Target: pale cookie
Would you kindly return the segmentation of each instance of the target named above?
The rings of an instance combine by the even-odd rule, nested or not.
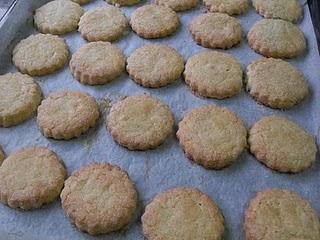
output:
[[[254,7],[258,13],[266,18],[282,19],[285,20],[293,22],[297,22],[302,16],[302,8],[299,2],[299,0],[252,0],[252,3]]]
[[[222,13],[207,13],[199,16],[193,19],[190,25],[189,29],[195,41],[202,46],[208,48],[216,48],[227,49],[233,47],[241,42],[242,32],[241,26],[239,22],[234,18],[226,14]]]
[[[225,13],[231,15],[237,15],[242,14],[247,11],[249,4],[248,5],[248,0],[204,0],[203,2],[210,12],[216,12]]]
[[[63,38],[49,34],[35,34],[37,35],[32,35],[25,39],[19,42],[16,46],[13,51],[13,62],[18,69],[23,73],[26,73],[32,76],[39,76],[49,74],[61,69],[68,59],[69,54],[68,47]]]
[[[283,20],[277,19],[264,19],[255,23],[248,33],[248,42],[250,47],[255,51],[267,57],[282,58],[293,58],[298,56],[305,52],[307,46],[306,44],[306,40],[302,31],[298,27],[291,23]]]
[[[199,239],[204,240],[222,240],[224,232],[224,218],[217,204],[206,194],[195,188],[187,187],[181,187],[170,189],[157,195],[146,207],[145,212],[142,217],[142,221],[143,233],[148,240],[194,240]]]
[[[94,42],[86,44],[79,49],[73,54],[69,65],[72,73],[74,77],[82,83],[91,85],[104,84],[109,82],[113,80],[121,75],[125,68],[125,57],[121,49],[116,46],[108,42]]]
[[[88,233],[94,235],[107,233],[119,230],[128,225],[132,218],[137,205],[137,192],[133,183],[126,172],[122,170],[117,166],[105,163],[96,163],[82,167],[74,172],[65,182],[65,186],[61,193],[61,197],[62,207],[70,219],[76,226],[80,230]]]
[[[4,75],[0,75],[0,127],[8,127],[16,125],[28,119],[36,112],[37,108],[40,103],[42,96],[41,90],[37,82],[27,75],[24,75],[20,73],[9,73]]]
[[[5,155],[1,146],[0,147],[0,167],[5,158]]]
[[[81,5],[91,2],[93,0],[70,0]]]
[[[67,140],[76,137],[78,137],[96,124],[100,114],[98,105],[94,98],[88,94],[83,92],[63,91],[51,93],[45,100],[44,99],[38,109],[38,113],[37,120],[38,126],[44,136],[56,139],[65,139]]]
[[[38,208],[44,204],[50,203],[59,196],[67,173],[63,163],[53,151],[43,147],[30,147],[21,149],[7,157],[0,167],[0,201],[12,208],[20,208],[28,210],[29,209]]]
[[[317,149],[314,137],[312,136],[293,122],[284,117],[278,116],[268,116],[261,119],[253,125],[249,132],[248,142],[250,146],[251,153],[261,162],[271,169],[281,172],[285,172],[296,173],[308,168],[315,162]]]
[[[155,88],[164,86],[170,84],[179,79],[183,71],[184,67],[184,61],[181,55],[173,48],[165,45],[155,44],[150,44],[137,49],[133,52],[127,60],[127,70],[131,78],[137,83],[145,87],[150,87]]]
[[[320,239],[320,223],[316,212],[312,207],[309,202],[296,193],[283,189],[267,189],[260,192],[251,200],[248,208],[245,213],[245,226],[246,240],[316,240]]]
[[[84,38],[88,41],[107,41],[109,42],[117,40],[124,35],[128,28],[128,21],[124,14],[123,14],[119,8],[112,6],[105,7],[101,7],[89,10],[81,18],[79,24],[79,31]]]
[[[242,68],[239,62],[229,54],[212,51],[207,51],[196,54],[190,58],[187,61],[184,73],[185,81],[195,93],[200,95],[206,97],[221,99],[233,96],[239,92],[242,86],[243,74]]]
[[[155,3],[158,5],[160,5],[168,7],[177,12],[180,11],[185,11],[193,8],[198,4],[198,0],[155,0]]]
[[[139,96],[134,96],[128,97],[112,106],[107,119],[107,128],[115,141],[131,150],[144,150],[156,148],[163,143],[168,136],[172,133],[174,121],[173,116],[168,106],[156,98],[146,95]]]
[[[286,109],[290,108],[299,103],[308,95],[308,87],[306,82],[302,73],[297,70],[294,66],[280,59],[264,58],[254,62],[248,66],[247,73],[247,89],[252,96],[258,101],[263,104],[273,108]]]
[[[180,24],[179,18],[175,12],[171,8],[152,4],[148,5],[145,5],[135,10],[131,16],[131,21],[130,19],[131,26],[134,32],[135,32],[140,36],[144,38],[160,38],[168,36],[176,32]]]
[[[183,120],[179,124],[179,130],[176,132],[181,146],[189,158],[208,169],[221,169],[230,165],[235,161],[245,148],[247,145],[247,131],[241,119],[237,115],[226,108],[223,108],[212,105],[204,106],[192,110],[184,116]]]
[[[141,1],[139,0],[106,0],[107,2],[116,6],[129,6],[137,4]]]
[[[68,0],[56,0],[49,2],[36,10],[34,17],[34,23],[38,30],[43,33],[62,34],[73,31],[77,29],[80,18],[84,12],[82,8],[78,4]]]

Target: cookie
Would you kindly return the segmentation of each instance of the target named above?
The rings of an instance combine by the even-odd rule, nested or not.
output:
[[[203,2],[210,12],[216,12],[225,13],[231,15],[237,15],[245,13],[247,11],[249,4],[248,5],[248,0],[204,0]]]
[[[125,57],[121,49],[116,46],[108,42],[93,42],[87,44],[83,46],[75,52],[72,56],[70,63],[70,69],[74,77],[82,83],[91,85],[104,84],[109,82],[113,80],[121,75],[125,68]]]
[[[70,0],[81,5],[91,2],[93,0]]]
[[[40,103],[42,96],[41,90],[37,82],[27,75],[24,75],[20,73],[9,73],[4,75],[0,75],[0,127],[8,127],[16,125],[23,122],[28,119],[36,112],[37,108]]]
[[[112,4],[116,6],[129,6],[137,4],[141,1],[139,0],[105,0],[110,4]]]
[[[224,226],[224,218],[217,204],[206,194],[195,188],[187,187],[180,187],[171,189],[157,195],[146,207],[145,212],[142,217],[142,221],[143,233],[148,240],[156,240],[160,239],[175,240],[193,240],[197,239],[216,240],[222,240],[225,227]]]
[[[302,73],[297,70],[294,66],[282,60],[270,58],[264,58],[254,62],[248,66],[247,73],[247,89],[251,96],[252,96],[258,101],[263,104],[273,108],[286,109],[290,108],[299,103],[308,95],[308,87],[306,82]]]
[[[266,189],[258,193],[250,202],[250,204],[245,214],[245,226],[246,240],[273,240],[277,239],[288,240],[298,239],[305,240],[307,239],[314,240],[320,239],[320,223],[317,214],[308,201],[304,199],[297,193],[283,189]]]
[[[80,18],[84,12],[82,8],[78,4],[68,0],[55,0],[49,2],[41,7],[36,9],[34,17],[34,23],[38,30],[43,33],[49,33],[58,35],[73,31],[77,29]]]
[[[38,126],[44,136],[47,137],[57,139],[63,139],[67,140],[73,138],[78,137],[96,124],[99,118],[99,106],[93,97],[86,93],[82,92],[64,91],[51,93],[45,100],[44,99],[38,109],[38,113],[37,120]]]
[[[195,41],[202,46],[208,48],[216,48],[227,49],[232,47],[240,43],[241,39],[242,31],[240,23],[234,18],[226,14],[222,13],[207,13],[196,17],[192,21],[189,27],[189,29]]]
[[[272,115],[274,116],[263,117],[250,128],[248,141],[251,153],[261,162],[271,169],[281,172],[286,172],[295,173],[300,172],[308,168],[315,162],[317,150],[314,137],[312,136],[293,122],[284,117]]]
[[[128,225],[135,211],[137,203],[137,193],[133,183],[126,172],[122,170],[117,166],[105,163],[96,163],[84,166],[74,172],[65,182],[65,186],[61,193],[61,197],[62,207],[70,219],[76,226],[80,230],[88,233],[94,235],[107,233],[119,230]]]
[[[123,14],[119,8],[112,6],[105,7],[101,7],[89,10],[81,18],[79,24],[79,31],[84,38],[88,41],[92,42],[93,41],[107,41],[109,42],[117,40],[124,35],[128,28],[128,21],[124,14]]]
[[[242,86],[243,73],[242,68],[239,62],[229,54],[213,51],[207,51],[196,54],[187,60],[185,69],[184,74],[185,81],[195,93],[201,96],[213,98],[222,99],[233,96],[239,92]]]
[[[255,23],[248,33],[248,42],[250,47],[255,51],[267,57],[280,58],[293,58],[298,56],[305,52],[306,48],[306,40],[302,31],[298,27],[291,23],[283,20],[277,19],[264,19]]]
[[[0,167],[5,158],[5,155],[1,146],[0,147]]]
[[[134,96],[128,97],[121,101],[113,105],[107,119],[107,128],[115,141],[121,145],[126,147],[131,150],[144,150],[156,148],[163,143],[168,136],[172,133],[174,121],[173,116],[168,106],[156,98],[146,95],[141,95],[139,96]]]
[[[175,12],[171,8],[159,5],[149,4],[150,5],[145,5],[137,9],[132,13],[130,23],[133,30],[137,34],[141,37],[149,39],[150,38],[160,38],[168,36],[176,32],[180,24],[179,18]]]
[[[254,7],[258,13],[266,18],[281,19],[293,22],[297,22],[302,16],[303,11],[301,6],[298,0],[252,0],[252,3]]]
[[[181,77],[184,67],[184,61],[181,55],[173,48],[165,45],[155,44],[149,44],[139,48],[134,51],[127,60],[127,70],[131,78],[137,83],[145,87],[149,87],[154,88],[165,86],[172,83]]]
[[[158,5],[164,6],[168,7],[177,12],[180,11],[185,11],[193,8],[198,4],[198,0],[155,0],[155,3]]]
[[[64,39],[54,35],[48,34],[35,34],[37,35],[32,35],[25,39],[19,42],[16,46],[13,51],[13,61],[14,65],[18,68],[20,72],[25,73],[32,76],[40,76],[52,73],[62,68],[68,59],[69,54],[68,47]]]
[[[63,186],[66,175],[66,170],[63,163],[53,151],[43,147],[28,147],[17,151],[6,158],[0,168],[0,201],[12,208],[31,209],[38,208],[43,205],[51,202],[58,197]]]

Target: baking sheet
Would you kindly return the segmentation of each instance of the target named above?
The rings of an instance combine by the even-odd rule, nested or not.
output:
[[[158,193],[170,188],[180,186],[191,186],[196,187],[210,195],[220,206],[225,217],[226,227],[225,240],[244,239],[243,222],[244,212],[248,202],[258,191],[268,187],[279,187],[294,190],[309,200],[315,209],[320,213],[320,166],[318,157],[316,164],[306,171],[294,175],[277,173],[261,165],[248,152],[244,152],[235,164],[221,171],[209,171],[187,159],[182,151],[174,134],[161,146],[154,150],[142,152],[128,150],[116,144],[106,130],[104,121],[110,105],[124,96],[147,93],[157,96],[169,105],[174,113],[176,126],[186,112],[193,108],[207,104],[214,104],[227,107],[237,113],[245,121],[247,128],[263,116],[274,114],[286,115],[316,136],[319,124],[319,101],[320,97],[319,60],[315,37],[307,5],[304,4],[304,18],[299,24],[308,41],[308,51],[304,56],[289,61],[304,72],[310,86],[310,96],[301,104],[288,111],[273,110],[258,104],[243,90],[237,96],[224,100],[205,99],[193,95],[182,80],[161,89],[148,89],[140,87],[131,80],[126,73],[111,83],[103,86],[85,86],[73,79],[67,65],[60,71],[54,74],[37,78],[45,97],[51,92],[67,89],[85,91],[95,96],[100,103],[103,116],[97,126],[77,139],[66,141],[57,141],[43,137],[37,127],[35,117],[18,126],[10,128],[0,128],[0,143],[8,155],[21,147],[35,145],[48,147],[53,150],[64,160],[69,174],[83,165],[93,162],[109,162],[118,165],[129,173],[139,192],[139,204],[133,220],[127,229],[117,233],[95,237],[79,232],[69,221],[62,209],[59,200],[40,209],[32,211],[13,210],[0,203],[0,239],[143,239],[140,218],[147,203]],[[0,30],[0,74],[17,71],[11,62],[11,50],[18,41],[36,31],[32,24],[32,11],[48,0],[21,1],[17,3]],[[206,50],[194,42],[188,30],[189,21],[204,11],[204,7],[199,4],[197,8],[179,14],[182,25],[177,33],[167,39],[145,40],[131,32],[116,43],[127,56],[137,48],[147,43],[163,43],[176,48],[183,56],[185,60],[194,54]],[[237,17],[240,21],[244,32],[242,43],[238,47],[224,51],[236,57],[242,64],[244,68],[253,61],[262,57],[249,48],[245,37],[251,26],[261,18],[252,8],[247,14]],[[66,39],[72,53],[85,43],[78,32],[62,35]],[[91,3],[82,7],[86,10],[107,4],[101,0],[95,0]],[[128,18],[137,7],[147,3],[142,2],[139,6],[121,8]]]

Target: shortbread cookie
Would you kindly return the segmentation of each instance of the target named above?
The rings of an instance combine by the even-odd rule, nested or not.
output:
[[[119,8],[112,6],[105,7],[101,7],[89,10],[81,18],[79,24],[79,31],[84,38],[88,41],[109,41],[109,42],[117,40],[124,35],[128,28],[128,21],[124,14],[123,14]]]
[[[134,185],[126,172],[122,170],[117,166],[105,163],[97,163],[84,166],[74,172],[65,182],[65,186],[61,194],[62,206],[68,216],[78,229],[82,231],[87,232],[92,235],[107,233],[119,230],[128,225],[135,211],[137,203],[137,193]]]
[[[35,10],[34,21],[35,25],[40,32],[45,33],[58,34],[62,34],[73,31],[77,29],[80,18],[84,12],[82,8],[78,4],[68,0],[55,0],[51,1],[39,8]]]
[[[108,42],[93,42],[87,44],[83,46],[75,52],[72,56],[70,63],[70,68],[72,73],[74,77],[82,83],[91,85],[104,84],[113,80],[122,74],[125,68],[125,58],[123,53],[121,49],[114,45]]]
[[[248,5],[248,0],[204,0],[203,2],[210,12],[216,12],[225,13],[231,15],[238,15],[243,13],[247,11],[249,4]]]
[[[162,239],[171,240],[193,240],[197,239],[216,240],[222,240],[224,231],[224,218],[217,204],[206,194],[195,188],[187,187],[180,187],[171,189],[157,195],[150,204],[146,206],[145,212],[142,217],[143,233],[148,240],[158,240]]]
[[[52,202],[57,197],[58,197],[63,186],[66,175],[67,174],[63,163],[53,151],[43,147],[29,147],[17,151],[9,156],[2,164],[0,168],[0,201],[8,205],[12,208],[16,208],[29,209],[38,208],[44,204]]]
[[[295,22],[299,20],[302,16],[302,8],[299,2],[299,0],[252,0],[252,3],[254,7],[258,13],[266,18],[270,18],[287,20],[288,21]]]
[[[248,38],[249,46],[255,51],[267,57],[282,58],[293,58],[298,56],[305,52],[306,48],[306,40],[302,31],[298,27],[291,23],[283,20],[277,19],[263,19],[254,24],[254,25],[250,30],[248,34]]]
[[[139,0],[106,0],[107,2],[116,6],[129,6],[137,4],[141,1]]]
[[[290,108],[302,101],[308,93],[308,87],[306,82],[302,73],[297,70],[294,66],[280,59],[264,58],[254,62],[248,66],[247,75],[247,89],[252,96],[258,101],[273,108],[286,109]]]
[[[314,161],[315,163],[317,149],[314,137],[312,136],[293,122],[284,117],[278,116],[268,116],[261,119],[253,125],[249,132],[248,142],[250,146],[251,153],[261,162],[271,169],[281,172],[286,172],[297,173],[311,166]]]
[[[37,108],[40,103],[42,95],[41,90],[37,82],[27,75],[24,75],[20,73],[9,73],[4,75],[0,75],[0,127],[8,127],[16,125],[28,119],[36,112]]]
[[[165,45],[155,44],[150,44],[137,49],[133,52],[127,60],[127,70],[131,78],[137,83],[145,87],[154,87],[152,88],[161,87],[170,84],[179,79],[183,71],[184,67],[184,61],[182,57],[175,49]]]
[[[55,92],[51,94],[44,100],[38,108],[37,122],[40,129],[44,136],[56,139],[70,139],[75,137],[79,137],[82,133],[86,132],[89,128],[94,126],[99,118],[99,106],[93,97],[88,94],[83,92],[62,91],[60,92]]]
[[[239,92],[242,86],[243,74],[242,68],[239,62],[229,54],[212,51],[208,51],[206,52],[202,52],[195,55],[188,59],[184,73],[185,81],[195,93],[200,95],[206,97],[221,99],[233,96],[234,95]]]
[[[107,128],[115,141],[131,150],[146,150],[155,148],[163,143],[168,136],[172,133],[174,121],[173,116],[168,106],[152,96],[144,95],[139,96],[134,96],[128,97],[112,106],[107,121]]]
[[[241,39],[242,32],[240,23],[234,18],[226,14],[222,13],[207,13],[199,16],[192,20],[189,28],[192,35],[195,41],[202,46],[208,48],[220,48],[225,49],[230,48],[240,43]]]
[[[131,20],[130,21],[132,29],[140,36],[144,38],[160,38],[168,36],[176,32],[180,24],[179,18],[175,12],[171,8],[152,4],[148,5],[145,5],[135,10],[131,16]]]
[[[198,1],[199,0],[155,0],[155,3],[158,5],[160,5],[168,7],[177,12],[180,11],[185,11],[193,8],[197,5]]]
[[[91,2],[93,0],[70,0],[81,5]]]
[[[54,72],[63,67],[68,59],[69,54],[68,47],[63,38],[49,34],[35,34],[37,35],[32,35],[25,39],[19,42],[16,46],[13,51],[13,62],[15,65],[22,73],[26,73],[32,76],[39,76],[49,74]]]
[[[308,201],[302,198],[299,194],[283,189],[267,189],[257,193],[255,198],[252,199],[248,208],[245,214],[245,226],[246,240],[302,240],[316,240],[320,239],[320,223],[317,214]]]
[[[221,169],[230,165],[235,161],[247,145],[247,132],[243,122],[237,115],[226,108],[223,108],[212,105],[208,105],[194,109],[187,113],[183,119],[179,124],[179,129],[177,134],[181,147],[189,158],[208,169]]]
[[[1,146],[0,147],[0,167],[5,158],[5,155]]]

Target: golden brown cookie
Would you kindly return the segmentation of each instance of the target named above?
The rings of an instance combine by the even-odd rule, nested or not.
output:
[[[129,6],[137,4],[141,1],[139,0],[105,0],[110,4],[112,4],[116,6]]]
[[[249,4],[248,5],[248,0],[204,0],[203,2],[210,12],[216,12],[225,13],[231,15],[237,15],[242,14],[247,11]]]
[[[70,0],[81,5],[91,2],[93,0]]]
[[[74,172],[65,182],[65,186],[61,193],[61,197],[62,207],[70,219],[76,226],[80,230],[88,233],[94,235],[107,233],[119,230],[128,225],[135,211],[137,203],[137,193],[133,183],[126,172],[117,166],[105,163],[97,163],[84,166]]]
[[[53,151],[43,147],[28,147],[17,151],[9,156],[2,164],[0,168],[0,201],[8,205],[12,208],[19,208],[26,209],[38,208],[44,204],[52,202],[59,195],[64,183],[64,180],[66,176],[66,171],[63,163]]]
[[[158,5],[164,6],[168,7],[177,12],[180,11],[185,11],[193,8],[198,4],[198,0],[155,0],[155,3]]]
[[[213,240],[222,240],[224,231],[224,218],[217,204],[206,194],[195,188],[187,187],[180,187],[171,189],[157,195],[146,207],[145,212],[142,217],[143,233],[148,240],[158,240],[162,239],[171,240],[194,240],[198,239]]]
[[[297,193],[283,189],[267,189],[257,193],[256,197],[251,200],[248,208],[245,214],[245,226],[246,240],[315,240],[320,239],[320,223],[317,214],[308,201],[304,199]]]
[[[145,87],[150,87],[155,88],[165,86],[172,83],[181,77],[184,67],[184,61],[181,55],[173,48],[165,45],[155,44],[144,45],[144,46],[137,49],[131,54],[127,60],[127,70],[131,78],[137,83]]]
[[[0,147],[0,167],[5,158],[5,155],[1,146]]]

